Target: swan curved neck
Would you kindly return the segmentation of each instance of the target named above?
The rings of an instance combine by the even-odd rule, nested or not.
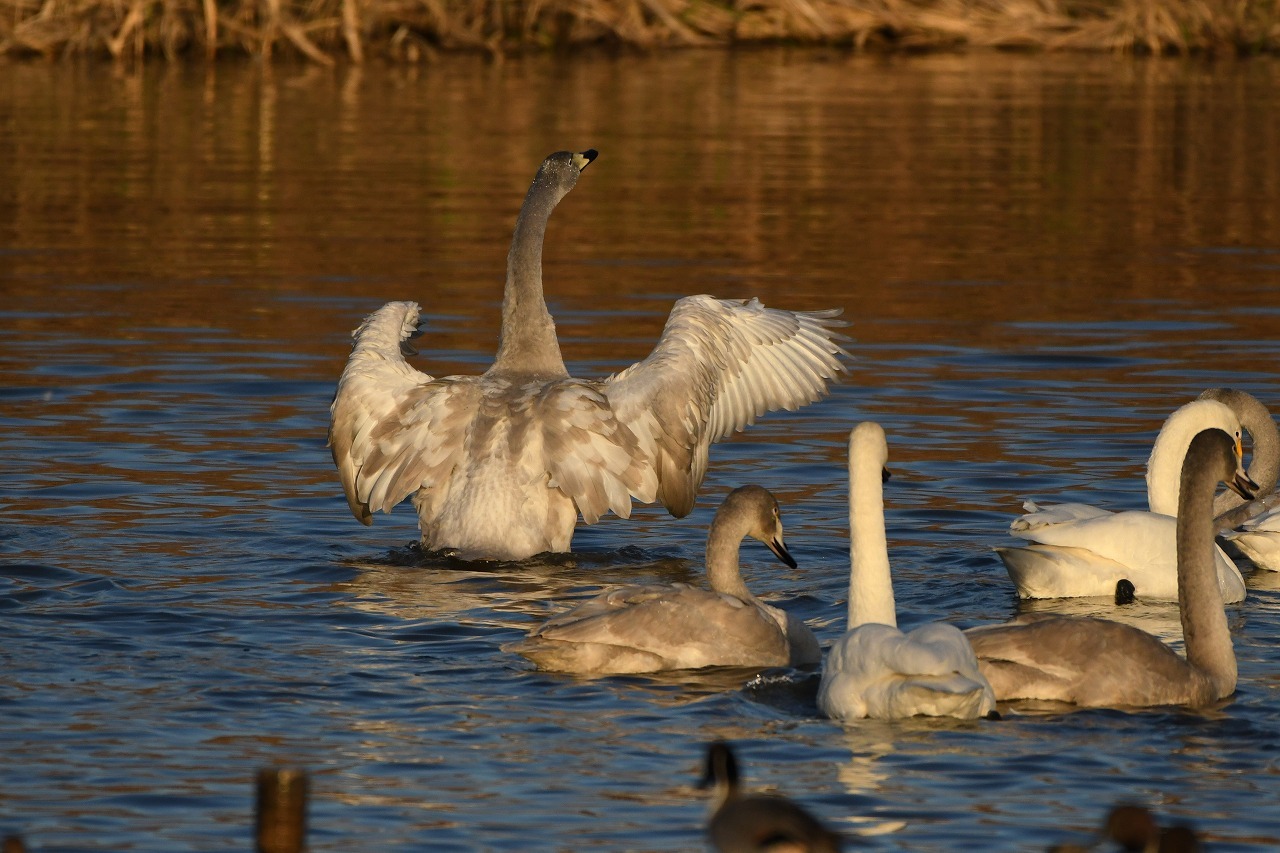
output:
[[[517,220],[508,257],[498,352],[490,372],[505,372],[529,374],[554,378],[568,376],[560,351],[554,323],[545,303],[542,278],[542,248],[550,213],[559,200],[552,185],[539,179],[530,188]]]
[[[1177,568],[1180,614],[1188,663],[1208,677],[1213,684],[1218,698],[1233,693],[1237,682],[1237,665],[1218,580],[1215,558],[1215,528],[1212,511],[1217,479],[1207,470],[1210,462],[1205,443],[1195,442],[1190,446],[1180,480],[1177,533]]]
[[[849,491],[850,558],[851,564],[848,603],[848,626],[850,630],[863,624],[876,623],[896,627],[896,611],[885,529],[881,458],[861,450],[855,437],[849,444]]]
[[[1179,510],[1179,495],[1184,461],[1190,444],[1197,433],[1209,426],[1216,426],[1231,431],[1227,425],[1238,421],[1234,413],[1223,403],[1213,400],[1196,400],[1181,407],[1168,417],[1158,434],[1148,461],[1146,477],[1148,498],[1148,507],[1151,512],[1175,517]]]
[[[747,588],[741,576],[739,562],[740,545],[746,533],[746,525],[719,513],[713,520],[709,531],[706,552],[706,567],[709,583],[714,591],[730,595],[745,601],[753,601],[754,597]]]

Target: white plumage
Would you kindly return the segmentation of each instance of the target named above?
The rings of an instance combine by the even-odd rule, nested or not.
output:
[[[434,378],[407,364],[403,349],[419,327],[418,304],[392,301],[368,317],[354,333],[355,344],[331,407],[330,445],[352,513],[364,523],[413,495],[425,548],[449,549],[466,558],[521,559],[543,551],[568,551],[578,516],[592,524],[608,511],[628,518],[632,500],[661,503],[677,518],[689,513],[706,470],[710,445],[777,408],[794,409],[820,398],[842,368],[838,310],[795,312],[767,308],[758,301],[692,296],[677,300],[654,351],[644,360],[602,381],[574,379],[565,371],[553,323],[544,303],[541,274],[542,238],[549,214],[596,152],[552,154],[541,166],[522,208],[509,255],[499,350],[494,363],[483,375]]]
[[[895,719],[919,715],[977,718],[995,709],[995,696],[979,670],[978,662],[964,634],[951,624],[931,623],[905,633],[897,628],[895,604],[884,523],[882,477],[888,457],[884,430],[876,423],[864,422],[851,431],[849,443],[849,512],[851,533],[848,631],[829,648],[819,688],[818,705],[825,715],[839,719]]]
[[[1115,596],[1117,582],[1124,579],[1132,583],[1137,596],[1154,599],[1177,599],[1178,593],[1175,537],[1180,471],[1191,438],[1205,428],[1220,428],[1240,442],[1242,425],[1230,407],[1215,400],[1199,399],[1181,407],[1168,417],[1159,433],[1149,460],[1147,475],[1149,511],[1112,512],[1082,504],[1061,504],[1043,508],[1029,501],[1024,506],[1029,512],[1013,521],[1009,533],[1033,544],[1026,546],[996,548],[1022,598],[1042,598],[1081,596]],[[1215,558],[1223,599],[1228,603],[1243,600],[1246,590],[1239,570],[1220,548],[1214,548]]]

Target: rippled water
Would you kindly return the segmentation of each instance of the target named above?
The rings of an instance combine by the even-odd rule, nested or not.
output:
[[[709,514],[728,488],[755,481],[777,492],[799,569],[788,571],[757,546],[743,550],[752,587],[808,619],[825,642],[842,631],[847,578],[844,443],[852,424],[873,417],[889,431],[888,529],[902,624],[945,618],[963,626],[1007,619],[1021,609],[992,549],[1024,498],[1074,497],[1124,509],[1145,505],[1142,466],[1163,416],[1207,386],[1234,384],[1280,406],[1280,66],[1272,62],[1210,64],[1016,56],[853,59],[837,54],[770,52],[507,62],[448,60],[420,69],[152,68],[135,75],[97,66],[8,65],[0,77],[0,134],[12,155],[0,161],[0,459],[0,832],[21,832],[35,851],[244,849],[251,844],[253,772],[274,763],[311,770],[310,849],[699,849],[706,801],[692,786],[706,740],[733,738],[751,784],[792,794],[871,850],[1035,849],[1085,833],[1114,801],[1136,801],[1201,828],[1216,851],[1280,845],[1280,651],[1280,575],[1251,573],[1248,600],[1228,609],[1241,668],[1238,694],[1213,710],[1049,714],[1015,706],[1000,723],[913,721],[839,726],[816,715],[813,673],[730,671],[588,680],[537,673],[499,647],[600,584],[697,578]],[[497,567],[432,561],[413,552],[417,524],[408,505],[364,528],[350,517],[324,443],[328,404],[358,319],[387,299],[418,299],[430,321],[419,364],[437,375],[479,368],[492,354],[507,240],[528,179],[546,152],[595,146],[602,155],[553,217],[545,275],[568,361],[579,375],[604,375],[645,355],[674,297],[704,291],[796,308],[845,307],[857,361],[824,403],[773,417],[717,448],[698,510],[679,522],[651,508],[579,530],[574,556]],[[1176,638],[1174,607],[1139,603],[1131,617]],[[1103,602],[1038,606],[1108,613]]]

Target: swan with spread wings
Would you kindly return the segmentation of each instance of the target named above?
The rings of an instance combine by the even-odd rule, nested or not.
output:
[[[629,518],[632,501],[662,503],[676,518],[690,513],[707,467],[709,447],[773,409],[795,409],[820,398],[844,367],[840,310],[796,312],[767,308],[758,301],[691,296],[676,301],[657,345],[647,358],[602,381],[569,377],[542,291],[542,241],[551,210],[574,186],[596,151],[552,153],[542,164],[520,210],[509,254],[498,351],[493,365],[481,375],[436,378],[414,369],[404,358],[419,327],[419,306],[412,302],[391,302],[372,313],[354,333],[355,342],[332,404],[329,442],[352,513],[367,525],[376,510],[389,511],[410,495],[418,512],[423,546],[468,559],[520,560],[542,552],[568,552],[578,517],[592,525],[607,511]]]

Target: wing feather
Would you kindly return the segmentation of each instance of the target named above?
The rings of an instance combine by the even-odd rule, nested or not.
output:
[[[412,302],[391,302],[374,312],[353,332],[354,348],[340,379],[331,408],[329,443],[351,511],[363,524],[371,524],[374,510],[387,511],[418,489],[433,471],[449,465],[459,443],[444,435],[468,419],[466,413],[473,410],[474,389],[464,382],[436,379],[411,367],[403,358],[410,339],[419,333],[419,306]]]
[[[660,339],[648,357],[605,381],[605,393],[620,421],[630,426],[657,460],[657,497],[677,518],[689,513],[705,472],[710,444],[744,428],[766,412],[782,408],[792,410],[823,397],[831,380],[845,369],[840,359],[850,357],[841,345],[847,338],[837,331],[839,309],[809,312],[794,312],[767,308],[757,300],[732,300],[700,295],[677,300]]]

